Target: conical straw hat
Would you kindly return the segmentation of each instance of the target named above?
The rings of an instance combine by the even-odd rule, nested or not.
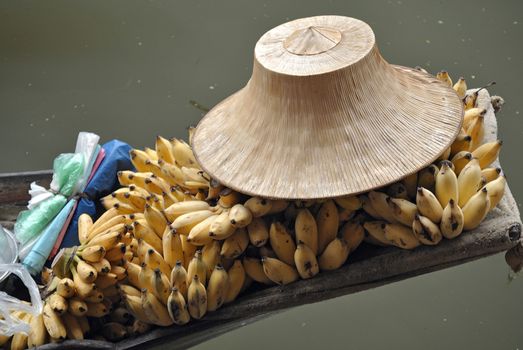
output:
[[[454,140],[461,126],[463,111],[462,103],[454,91],[433,76],[414,69],[389,64],[382,58],[376,45],[373,31],[367,24],[357,19],[339,16],[319,16],[295,20],[276,27],[264,34],[256,44],[252,77],[246,86],[214,107],[199,123],[192,139],[192,145],[197,159],[205,171],[224,185],[246,194],[285,199],[308,199],[333,197],[359,193],[387,185],[421,169],[435,160]]]

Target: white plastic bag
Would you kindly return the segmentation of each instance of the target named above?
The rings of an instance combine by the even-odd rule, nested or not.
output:
[[[13,297],[2,291],[0,291],[0,315],[2,319],[0,319],[0,334],[3,335],[9,336],[19,332],[29,333],[30,328],[29,324],[20,321],[19,319],[11,317],[11,312],[17,311],[21,311],[37,315],[42,314],[43,305],[37,285],[29,273],[23,265],[19,264],[0,264],[0,275],[4,273],[10,274],[13,273],[19,277],[27,288],[29,292],[31,300],[30,304]]]

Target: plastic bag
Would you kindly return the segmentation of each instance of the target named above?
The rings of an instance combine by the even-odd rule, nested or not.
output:
[[[14,236],[11,232],[0,225],[0,264],[6,264],[15,263],[18,258],[18,246],[16,240]],[[0,273],[0,282],[4,280],[8,273]]]
[[[19,277],[27,288],[31,299],[31,305],[25,302],[13,297],[2,291],[0,291],[0,334],[9,336],[19,332],[29,333],[30,325],[15,318],[11,317],[10,313],[14,311],[23,311],[34,315],[38,315],[42,313],[43,305],[38,288],[35,282],[23,265],[19,264],[0,264],[0,275],[14,273]]]

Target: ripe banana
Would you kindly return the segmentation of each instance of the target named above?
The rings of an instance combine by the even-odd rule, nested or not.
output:
[[[173,204],[165,209],[164,213],[168,220],[172,222],[181,215],[197,211],[204,210],[211,210],[210,206],[207,202],[200,200],[193,200],[189,201],[179,202]]]
[[[462,124],[463,129],[467,130],[471,124],[473,120],[480,116],[482,117],[487,113],[486,109],[482,108],[471,108],[467,110],[466,110],[464,114],[463,121],[463,126]]]
[[[404,249],[413,249],[420,245],[420,242],[417,238],[413,233],[411,228],[400,224],[387,223],[384,228],[385,234],[385,238],[397,247]]]
[[[218,215],[211,215],[199,223],[194,226],[190,231],[187,237],[187,241],[191,242],[192,244],[200,246],[208,244],[212,242],[214,238],[210,234],[210,230],[211,226],[215,220],[220,216]]]
[[[417,192],[416,203],[418,210],[420,214],[427,217],[435,223],[440,223],[443,209],[437,198],[435,197],[433,193],[423,187],[419,187]]]
[[[271,246],[278,258],[288,265],[294,265],[294,253],[296,249],[296,246],[292,237],[287,231],[284,225],[279,222],[273,222],[270,227],[269,234],[269,238]]]
[[[234,262],[227,272],[228,276],[228,287],[227,292],[225,295],[224,303],[229,303],[235,300],[240,293],[244,284],[246,276],[246,273],[242,263],[240,260],[234,260]]]
[[[506,179],[503,175],[485,185],[485,189],[487,190],[489,197],[490,205],[489,210],[494,209],[501,200],[504,194],[505,189],[506,185]]]
[[[451,147],[451,153],[449,158],[453,158],[456,154],[463,151],[468,152],[469,148],[470,148],[471,136],[466,134],[467,133],[460,133],[452,144]]]
[[[497,167],[495,168],[486,168],[481,171],[481,177],[485,179],[487,182],[487,183],[492,181],[498,178],[501,173],[501,168]]]
[[[87,241],[89,236],[89,232],[93,225],[92,217],[84,213],[79,216],[78,221],[78,234],[79,242],[84,245]]]
[[[395,215],[390,207],[387,202],[390,197],[385,193],[374,191],[368,192],[368,197],[370,201],[371,205],[379,214],[381,216],[387,221],[392,223],[396,223]]]
[[[486,187],[484,187],[470,198],[462,209],[464,220],[463,230],[471,230],[477,227],[485,217],[488,212],[490,208],[490,200],[488,191]]]
[[[31,348],[41,346],[45,344],[47,339],[47,331],[45,327],[43,318],[43,314],[39,314],[32,317],[30,323],[30,332],[28,336],[27,343],[28,348]]]
[[[205,245],[202,250],[202,260],[205,265],[207,269],[206,276],[210,276],[215,266],[221,262],[221,251],[222,245],[220,241],[212,240],[209,244]]]
[[[473,158],[478,158],[480,168],[483,169],[487,168],[491,164],[498,158],[501,148],[502,144],[503,144],[501,140],[497,140],[492,142],[486,143],[482,145],[475,149],[472,153]]]
[[[187,236],[183,235],[180,236],[180,237],[182,245],[184,259],[183,264],[184,267],[188,268],[188,266],[194,255],[197,249],[197,246],[196,246],[191,243],[187,241]]]
[[[247,209],[244,205],[240,204],[235,204],[230,210],[228,214],[229,215],[229,219],[232,225],[237,228],[241,228],[245,227],[250,224],[253,218],[252,214],[249,209]]]
[[[247,230],[250,242],[250,243],[256,247],[260,247],[265,245],[269,238],[269,230],[265,221],[261,218],[253,218],[251,222],[247,226]]]
[[[273,282],[264,274],[263,266],[260,260],[256,258],[245,256],[242,261],[246,274],[253,280],[260,283],[269,285]]]
[[[463,208],[469,199],[477,192],[478,186],[481,180],[481,169],[477,158],[473,158],[462,170],[458,177],[458,186],[459,196],[458,205]]]
[[[369,215],[373,218],[378,219],[384,219],[372,205],[367,195],[361,195],[357,198],[359,198],[362,204],[362,209]]]
[[[197,274],[195,275],[190,284],[188,290],[188,308],[190,316],[195,319],[200,319],[204,316],[207,311],[207,293],[204,285],[200,281]]]
[[[402,182],[404,185],[406,189],[408,196],[410,199],[414,199],[416,197],[417,189],[418,177],[418,173],[416,172],[403,178]]]
[[[265,215],[275,214],[280,213],[286,210],[290,203],[289,201],[283,200],[272,200],[272,203],[271,208],[267,214]]]
[[[234,206],[236,204],[240,202],[241,198],[241,194],[228,188],[224,188],[224,189],[220,191],[218,203],[220,207],[225,208],[230,208]]]
[[[417,215],[412,225],[412,231],[418,240],[425,245],[434,245],[438,244],[441,240],[442,236],[441,232],[438,226],[428,218],[420,215]]]
[[[451,198],[455,201],[458,201],[458,183],[457,176],[451,168],[451,161],[445,161],[441,163],[441,167],[439,171],[436,176],[435,187],[435,194],[441,206],[441,207],[445,207],[448,203]]]
[[[176,165],[194,168],[198,168],[198,164],[195,158],[190,146],[182,140],[174,138],[170,140],[172,146],[172,150]]]
[[[462,100],[465,98],[465,97],[467,89],[467,85],[465,79],[462,77],[460,77],[458,81],[454,84],[453,88],[456,92],[461,101]]]
[[[90,263],[96,270],[98,275],[105,275],[110,272],[111,268],[111,266],[110,262],[106,259],[105,258],[95,263]]]
[[[391,242],[386,238],[385,234],[385,230],[386,222],[384,221],[368,221],[364,222],[363,226],[365,230],[368,235],[365,236],[364,240],[371,244],[380,245],[384,246],[391,245]]]
[[[175,156],[173,151],[173,147],[172,143],[168,140],[160,136],[157,136],[155,145],[156,153],[159,159],[163,160],[171,164],[175,164]]]
[[[407,226],[411,226],[415,215],[418,210],[416,204],[412,203],[407,200],[399,198],[392,198],[388,197],[387,202],[392,211],[393,214],[397,222]]]
[[[409,199],[408,193],[404,183],[402,182],[398,182],[389,186],[387,190],[387,194],[389,197],[395,198],[399,198],[407,200]]]
[[[264,272],[268,279],[277,284],[282,285],[288,284],[295,281],[299,278],[298,272],[296,270],[293,266],[289,265],[282,261],[274,258],[267,257],[263,257],[261,260]]]
[[[176,287],[173,287],[167,301],[167,309],[170,316],[173,322],[178,325],[184,325],[190,321],[190,316],[186,302],[184,297]]]
[[[152,279],[151,284],[153,288],[151,291],[163,304],[167,305],[167,300],[170,294],[170,288],[171,290],[169,279],[166,275],[162,273],[160,269],[156,268],[152,275]]]
[[[70,339],[79,340],[83,340],[84,338],[84,334],[80,325],[77,318],[69,313],[66,313],[61,316],[66,330],[67,338]]]
[[[216,240],[223,240],[231,236],[235,232],[236,228],[231,222],[228,211],[224,211],[216,217],[210,225],[209,230],[209,236]]]
[[[162,271],[161,272],[167,275],[170,275],[171,270],[170,266],[166,263],[161,254],[156,251],[153,249],[149,249],[145,257],[145,262],[150,268],[154,270],[154,269],[158,268]]]
[[[141,292],[141,301],[143,309],[149,320],[152,323],[159,326],[168,326],[174,323],[173,322],[167,310],[167,309],[153,293],[149,292],[144,288]]]
[[[335,202],[332,200],[326,200],[321,206],[316,218],[316,220],[318,231],[318,249],[317,254],[321,254],[328,244],[335,238],[338,231],[339,224],[339,220],[338,213]],[[289,262],[285,261],[285,262],[293,264],[293,259]]]
[[[452,80],[449,75],[447,71],[441,71],[436,74],[436,78],[441,81],[445,84],[451,87],[453,86],[453,84]]]
[[[214,311],[221,307],[225,301],[228,292],[229,286],[229,278],[227,272],[219,263],[212,272],[208,282],[207,291],[207,311]]]
[[[93,290],[95,287],[94,283],[87,283],[82,280],[79,276],[74,265],[72,265],[71,268],[71,272],[73,276],[74,285],[75,287],[76,293],[80,298],[84,298],[88,296]]]
[[[59,314],[54,311],[48,303],[45,303],[44,306],[42,316],[43,314],[43,321],[48,334],[53,338],[61,340],[65,339],[67,335],[66,329]]]
[[[256,197],[250,197],[244,204],[245,207],[251,212],[253,217],[260,217],[266,215],[271,209],[272,205],[272,201],[268,199],[264,198]]]
[[[355,211],[361,208],[361,203],[360,199],[356,196],[346,196],[344,197],[338,197],[334,199],[337,205],[343,208],[348,210]]]
[[[295,221],[295,226],[294,224],[296,241],[301,242],[309,247],[316,256],[318,252],[318,227],[315,219],[309,209],[305,208],[299,209]],[[343,197],[344,205],[349,206],[355,206],[355,201],[351,198],[356,198],[358,205],[360,205],[359,199],[356,197]]]
[[[350,250],[347,244],[343,238],[336,238],[329,243],[323,252],[318,259],[319,267],[322,270],[333,270],[337,269],[343,265],[347,259],[349,254]]]
[[[79,259],[76,255],[75,260],[77,263],[76,269],[80,278],[85,282],[88,283],[93,283],[96,279],[98,275],[98,273],[96,269],[91,265],[80,259]]]
[[[310,247],[303,243],[299,241],[296,249],[294,253],[294,262],[298,273],[302,279],[306,279],[314,277],[315,275],[319,273],[319,267],[317,259],[315,254]]]
[[[192,212],[186,213],[179,216],[172,222],[171,227],[172,228],[177,230],[177,232],[183,235],[188,235],[193,227],[205,219],[214,214],[214,212],[210,210],[198,210]]]
[[[138,220],[133,223],[133,227],[134,235],[137,240],[141,239],[144,241],[154,249],[161,253],[164,253],[163,248],[164,243],[163,241],[164,237],[159,237],[147,223],[145,220]],[[170,229],[167,225],[166,230]],[[139,246],[137,244],[136,248]]]
[[[179,259],[176,263],[171,272],[170,277],[170,286],[175,288],[187,299],[187,292],[188,288],[187,279],[187,272],[183,265]]]
[[[470,152],[466,151],[463,151],[456,153],[451,160],[451,161],[454,165],[455,169],[454,170],[455,174],[459,176],[459,175],[464,168],[470,161],[472,159],[472,155]]]
[[[435,181],[436,175],[439,171],[438,167],[433,164],[421,170],[418,175],[418,187],[422,187],[433,193],[434,193],[435,185]]]
[[[463,229],[464,220],[463,213],[461,209],[454,200],[450,200],[446,207],[444,208],[440,225],[440,229],[442,234],[445,238],[450,239],[454,238],[460,235]]]
[[[152,323],[149,318],[149,316],[142,304],[141,291],[139,296],[127,294],[123,294],[122,297],[123,302],[129,312],[137,319],[143,322]]]
[[[349,221],[343,226],[340,232],[340,235],[347,244],[349,248],[349,253],[354,251],[360,245],[363,240],[365,236],[365,232],[363,226],[359,222],[353,221]]]
[[[159,238],[162,238],[163,234],[168,223],[165,217],[162,212],[153,206],[146,204],[144,212],[145,218],[150,228],[154,229],[153,230]]]
[[[202,250],[197,250],[194,255],[193,259],[189,263],[187,271],[187,279],[186,281],[188,286],[192,282],[195,276],[198,276],[199,281],[204,284],[206,283],[207,275],[207,268],[202,259]]]
[[[477,148],[482,144],[484,136],[484,115],[479,115],[478,117],[474,118],[468,127],[466,131],[471,137],[470,151],[474,151]]]
[[[65,298],[69,298],[73,296],[74,296],[75,292],[74,283],[71,279],[67,278],[63,278],[58,282],[56,292],[58,294]]]
[[[98,262],[105,257],[106,250],[103,246],[97,245],[93,245],[95,246],[89,246],[80,251],[79,254],[84,261],[91,262]]]
[[[249,237],[245,228],[239,228],[241,229],[236,229],[235,233],[223,241],[221,252],[221,256],[227,259],[234,259],[241,255],[246,249],[249,243]]]
[[[77,317],[80,317],[85,315],[87,311],[87,304],[81,299],[77,297],[73,297],[69,299],[68,300],[68,312]]]

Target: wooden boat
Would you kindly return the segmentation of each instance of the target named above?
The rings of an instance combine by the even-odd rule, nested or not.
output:
[[[492,210],[482,224],[472,232],[466,232],[452,240],[445,240],[436,246],[422,246],[411,251],[388,247],[383,248],[363,244],[357,251],[350,256],[346,265],[336,271],[324,272],[309,280],[303,280],[281,287],[277,286],[249,291],[233,303],[205,316],[202,321],[193,321],[184,327],[175,326],[164,328],[156,328],[144,335],[123,340],[117,343],[90,340],[78,341],[66,341],[60,344],[47,344],[40,349],[125,349],[130,349],[169,342],[169,349],[180,349],[189,347],[287,308],[320,301],[373,288],[419,275],[439,270],[508,250],[523,260],[523,248],[521,238],[522,225],[518,208],[508,186],[505,195],[498,207]],[[27,191],[30,183],[34,181],[47,186],[51,179],[51,171],[30,172],[0,175],[0,223],[8,227],[12,226],[18,212],[24,208],[28,199]],[[496,119],[488,94],[484,93],[479,96],[489,107],[486,117],[486,139],[491,140],[496,138]]]

